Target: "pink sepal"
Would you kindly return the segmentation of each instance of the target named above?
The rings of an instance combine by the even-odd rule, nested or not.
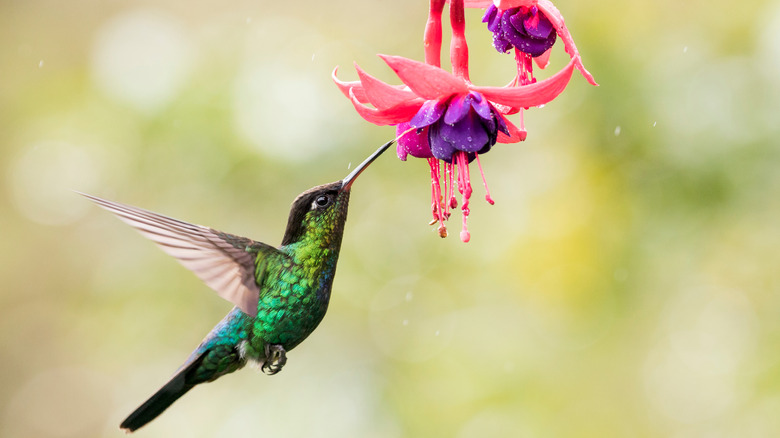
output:
[[[454,94],[465,93],[469,91],[467,84],[464,80],[453,75],[440,68],[417,61],[402,57],[385,55],[378,55],[392,68],[402,81],[405,84],[417,95],[427,100],[440,99],[448,97]]]
[[[464,0],[464,6],[468,8],[484,8],[482,9],[489,7],[494,2],[491,0]]]
[[[552,49],[553,48],[550,48],[540,56],[533,58],[533,59],[537,66],[541,69],[545,69],[549,64],[549,60]]]
[[[517,7],[524,6],[529,7],[538,4],[539,1],[545,1],[543,0],[495,0],[491,2],[500,10],[505,10]]]
[[[556,97],[564,90],[570,79],[576,62],[572,59],[569,64],[557,73],[549,78],[532,84],[515,87],[488,87],[472,86],[471,89],[483,94],[490,101],[515,108],[528,108],[544,104],[551,101]]]
[[[409,121],[418,111],[424,101],[423,99],[417,98],[403,102],[393,107],[382,109],[372,108],[361,103],[354,93],[354,89],[350,89],[349,94],[350,100],[360,116],[371,123],[378,125],[395,125],[400,123]]]
[[[497,142],[502,143],[516,143],[521,141],[525,141],[527,134],[527,130],[519,128],[510,121],[508,119],[504,118],[507,128],[510,134],[509,136],[499,131],[497,139]]]
[[[576,67],[590,84],[597,86],[598,85],[593,77],[582,64],[581,57],[577,49],[572,36],[565,25],[563,17],[558,9],[554,6],[552,2],[548,0],[536,0],[538,9],[543,12],[553,25],[558,35],[564,43],[565,50],[575,62]],[[501,0],[505,3],[510,3],[515,2],[520,3],[528,0]]]
[[[413,92],[403,86],[393,86],[377,79],[367,73],[356,64],[355,67],[359,76],[366,97],[370,103],[380,110],[395,107],[407,101],[414,100],[417,96]]]
[[[338,67],[335,67],[332,73],[332,79],[337,86],[340,90],[345,96],[345,97],[350,98],[350,92],[352,92],[357,100],[361,103],[368,103],[363,86],[360,81],[342,81],[337,78]]]

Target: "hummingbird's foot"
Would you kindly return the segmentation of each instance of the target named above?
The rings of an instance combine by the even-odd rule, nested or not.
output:
[[[286,357],[286,351],[282,345],[276,344],[265,344],[265,360],[261,368],[264,373],[268,375],[273,375],[281,371],[287,360]]]

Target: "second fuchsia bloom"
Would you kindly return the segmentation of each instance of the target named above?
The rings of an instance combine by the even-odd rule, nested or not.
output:
[[[518,51],[518,75],[524,75],[526,71],[526,63],[519,54],[523,54],[534,59],[539,67],[543,69],[547,66],[551,48],[556,40],[556,35],[564,43],[564,49],[576,67],[591,85],[598,85],[582,63],[581,56],[559,10],[548,0],[464,0],[467,8],[487,8],[483,20],[494,35],[494,47],[500,52],[505,53],[513,47]],[[528,74],[532,82],[532,75],[529,70]],[[527,82],[521,78],[518,83]]]
[[[547,17],[539,12],[537,7],[520,7],[509,9],[505,11],[500,11],[492,3],[487,9],[482,21],[487,23],[487,27],[494,35],[494,46],[500,53],[506,53],[513,47],[534,57],[541,56],[554,45],[557,35],[554,31],[552,24]]]

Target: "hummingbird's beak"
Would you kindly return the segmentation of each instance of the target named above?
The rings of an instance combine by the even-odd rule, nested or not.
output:
[[[379,148],[370,156],[366,159],[351,172],[347,177],[342,180],[341,191],[349,190],[352,184],[359,175],[378,157],[393,144],[396,140],[391,140]]]

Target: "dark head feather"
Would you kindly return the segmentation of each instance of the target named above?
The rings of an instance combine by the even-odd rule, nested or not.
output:
[[[297,242],[305,236],[307,231],[307,226],[313,223],[307,219],[307,214],[317,215],[326,214],[334,209],[343,210],[337,213],[335,220],[340,223],[332,225],[343,228],[344,220],[345,222],[350,190],[342,190],[342,180],[312,188],[300,194],[293,202],[290,212],[286,229],[282,243],[282,246]],[[325,211],[315,211],[312,207],[316,199],[322,195],[328,195],[333,196],[333,202]]]

